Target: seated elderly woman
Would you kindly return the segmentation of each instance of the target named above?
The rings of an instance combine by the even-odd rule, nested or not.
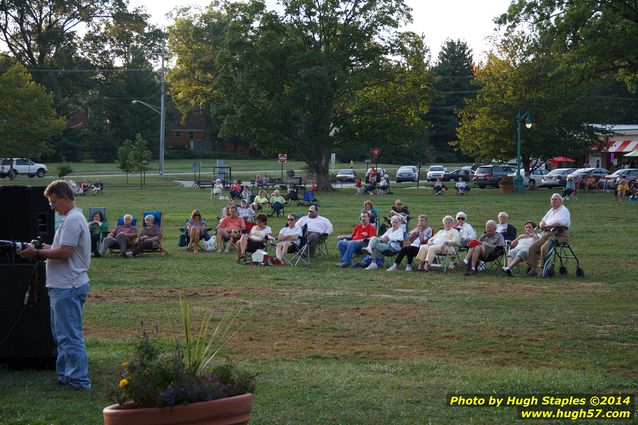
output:
[[[377,223],[377,211],[373,206],[371,200],[365,200],[363,204],[363,208],[361,210],[362,213],[365,212],[369,213],[370,223],[375,224]]]
[[[95,211],[92,217],[90,222],[88,223],[91,240],[91,251],[94,256],[98,251],[99,247],[102,237],[108,230],[108,224],[105,219],[101,211]]]
[[[511,269],[518,264],[526,260],[528,256],[529,247],[539,238],[533,229],[537,226],[531,221],[527,221],[524,225],[524,229],[525,233],[519,236],[511,242],[511,248],[508,254],[508,263],[503,269],[503,271],[512,277],[512,273]]]
[[[425,244],[420,246],[419,251],[416,257],[419,264],[418,271],[422,271],[429,272],[432,263],[438,254],[454,254],[459,246],[461,241],[459,231],[453,228],[454,220],[450,215],[444,217],[442,221],[444,228],[438,232]]]
[[[470,223],[467,222],[467,216],[464,212],[460,211],[456,215],[456,224],[453,226],[459,231],[461,239],[461,246],[466,247],[469,241],[477,238],[476,232],[473,228]]]
[[[393,216],[390,221],[392,226],[380,237],[372,237],[369,242],[367,247],[361,249],[371,255],[372,261],[366,270],[373,270],[378,268],[376,261],[377,256],[379,256],[385,253],[398,253],[401,249],[405,236],[405,231],[401,224],[401,220],[399,216]]]
[[[408,245],[402,247],[394,262],[387,270],[388,272],[392,272],[396,270],[405,256],[407,256],[407,263],[405,271],[413,271],[413,259],[418,253],[420,246],[426,244],[428,240],[432,237],[433,230],[428,224],[428,217],[425,215],[418,215],[418,223],[415,229],[409,233],[408,238],[411,243]]]
[[[498,213],[498,224],[495,232],[502,234],[505,241],[513,241],[516,237],[517,233],[517,229],[512,225],[508,221],[509,217],[508,213],[503,211]]]
[[[145,225],[132,247],[131,251],[127,251],[125,255],[128,258],[138,257],[144,250],[159,248],[162,235],[161,229],[155,224],[155,216],[151,214],[144,216]]]
[[[470,247],[466,259],[469,259],[468,269],[465,274],[468,275],[472,275],[476,273],[476,267],[479,260],[487,262],[489,261],[493,261],[504,253],[505,242],[502,234],[496,232],[497,223],[493,220],[487,220],[485,227],[485,233],[478,238],[470,241],[468,245]]]
[[[223,184],[220,179],[217,179],[214,184],[213,187],[213,196],[220,197],[222,196],[223,191],[224,187]]]
[[[281,212],[284,208],[287,203],[286,199],[280,194],[279,190],[274,190],[270,199],[269,202],[271,206],[273,213],[278,217],[280,216]]]

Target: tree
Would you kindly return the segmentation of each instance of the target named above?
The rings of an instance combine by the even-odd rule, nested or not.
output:
[[[132,156],[131,155],[133,143],[128,139],[123,142],[123,143],[118,150],[118,155],[119,167],[126,175],[127,181],[128,185],[128,173],[133,170]]]
[[[143,186],[143,175],[148,169],[148,163],[151,158],[151,153],[147,146],[147,141],[143,139],[141,135],[138,133],[132,146],[130,152],[130,156],[129,161],[131,165],[132,170],[140,172],[140,188],[144,187]]]
[[[58,118],[53,107],[52,96],[46,93],[44,88],[35,83],[22,65],[16,64],[0,75],[0,104],[0,156],[20,156],[36,158],[51,151],[50,141],[55,136],[61,133],[65,125],[64,120]]]
[[[489,161],[493,159],[508,160],[516,157],[516,115],[518,111],[531,112],[535,127],[525,132],[522,146],[522,161],[526,170],[530,170],[532,159],[544,160],[558,155],[579,156],[599,142],[593,128],[583,125],[590,116],[587,94],[588,85],[580,79],[580,75],[564,68],[553,55],[532,55],[523,48],[531,42],[523,36],[503,40],[500,46],[500,55],[493,53],[489,55],[487,63],[476,71],[476,79],[481,89],[476,99],[467,100],[467,106],[460,111],[461,124],[458,131],[459,141],[452,143],[465,154],[478,160]]]
[[[564,0],[517,0],[512,2],[508,12],[500,17],[497,22],[511,31],[523,29],[536,36],[543,47],[563,57],[564,63],[578,68],[592,77],[612,71],[634,91],[638,79],[638,8],[635,1],[619,0],[582,0],[578,1]]]
[[[432,70],[436,77],[434,86],[436,97],[426,118],[432,125],[430,139],[437,157],[449,161],[457,159],[450,146],[450,142],[457,140],[456,131],[459,123],[456,111],[464,106],[466,99],[474,98],[477,90],[473,83],[473,70],[472,51],[465,42],[461,41],[446,40],[441,49],[436,64]]]
[[[409,9],[402,0],[339,1],[286,0],[282,2],[283,12],[267,11],[262,1],[252,0],[244,4],[228,4],[221,8],[212,7],[202,15],[180,18],[169,32],[172,51],[178,52],[177,65],[170,79],[177,105],[188,104],[188,93],[199,93],[197,99],[220,120],[220,133],[223,137],[238,136],[249,141],[263,153],[270,155],[283,150],[301,158],[316,177],[319,189],[329,189],[329,159],[334,147],[355,141],[365,143],[358,132],[363,130],[376,135],[384,120],[393,127],[383,135],[387,143],[395,143],[397,138],[385,137],[397,128],[417,129],[428,105],[427,80],[423,64],[401,55],[420,51],[414,37],[398,37],[397,28],[410,19]],[[384,98],[392,101],[395,108],[382,105]],[[394,92],[385,85],[393,86],[399,92]],[[396,53],[401,59],[392,59]]]

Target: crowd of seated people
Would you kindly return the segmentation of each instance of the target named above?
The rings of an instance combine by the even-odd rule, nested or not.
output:
[[[83,180],[79,185],[73,180],[69,180],[68,183],[72,190],[75,196],[83,196],[92,193],[94,196],[102,192],[104,186],[99,178],[92,184],[87,181],[88,180]]]

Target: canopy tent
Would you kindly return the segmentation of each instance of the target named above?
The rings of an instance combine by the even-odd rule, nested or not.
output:
[[[558,156],[560,157],[555,157],[550,160],[551,163],[570,162],[576,162],[576,161],[570,158],[563,156]]]
[[[624,157],[638,157],[638,150],[635,150],[631,152],[624,155]]]

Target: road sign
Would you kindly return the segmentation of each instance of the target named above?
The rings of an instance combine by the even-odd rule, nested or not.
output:
[[[287,161],[287,154],[283,153],[280,153],[278,156],[278,160],[282,165],[286,163]]]
[[[372,157],[376,159],[379,157],[381,150],[381,148],[375,147],[377,148],[372,148],[370,152]]]

